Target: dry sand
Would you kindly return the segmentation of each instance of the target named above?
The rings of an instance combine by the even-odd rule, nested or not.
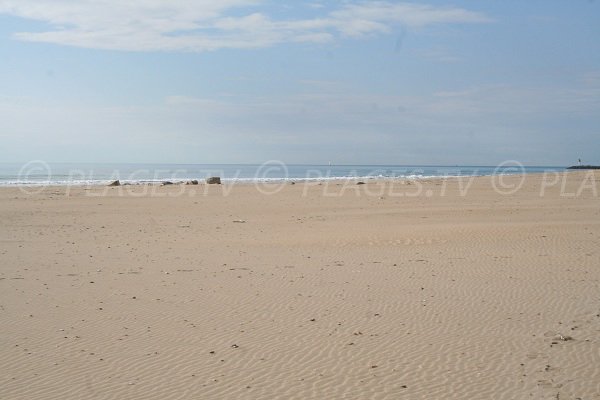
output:
[[[528,175],[519,191],[507,196],[494,191],[491,177],[476,178],[463,197],[459,192],[466,182],[433,180],[409,185],[394,183],[285,185],[277,194],[267,195],[250,185],[88,188],[48,188],[39,194],[27,194],[16,188],[0,190],[0,399],[7,399],[453,399],[600,399],[600,175],[574,171],[552,187],[544,187],[543,175]],[[505,178],[504,184],[518,184],[522,177]]]

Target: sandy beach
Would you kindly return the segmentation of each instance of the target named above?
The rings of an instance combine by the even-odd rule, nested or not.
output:
[[[5,400],[138,399],[600,399],[600,174],[582,171],[548,176],[477,177],[469,181],[432,179],[422,182],[345,182],[254,185],[215,185],[147,187],[65,187],[0,189],[0,398]]]

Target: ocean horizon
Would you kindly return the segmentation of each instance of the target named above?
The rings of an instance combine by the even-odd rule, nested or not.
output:
[[[241,183],[295,181],[319,181],[353,179],[425,179],[442,177],[485,176],[538,173],[563,171],[567,168],[563,166],[525,166],[515,161],[506,162],[497,166],[457,165],[324,165],[314,164],[286,164],[280,161],[271,161],[261,164],[180,164],[146,163],[48,163],[41,161],[32,161],[27,163],[0,163],[0,186],[77,185],[102,185],[115,180],[130,184],[150,184],[168,181],[175,183],[191,180],[203,180],[212,176],[219,176],[224,183]]]

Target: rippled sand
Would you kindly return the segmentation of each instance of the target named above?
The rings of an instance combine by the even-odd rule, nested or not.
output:
[[[502,182],[483,177],[472,182],[431,180],[421,185],[383,182],[266,186],[198,186],[86,188],[49,188],[38,194],[27,194],[17,189],[0,189],[0,399],[16,399],[588,399],[600,399],[600,196],[600,173],[572,172],[552,186],[553,176],[529,175],[515,194],[502,195],[521,183],[521,177],[504,178]]]

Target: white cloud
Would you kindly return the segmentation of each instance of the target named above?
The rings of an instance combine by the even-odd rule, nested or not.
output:
[[[459,8],[437,7],[428,5],[409,3],[393,3],[381,1],[373,1],[356,4],[351,4],[338,11],[333,12],[332,16],[338,20],[343,21],[357,21],[401,22],[405,25],[411,27],[420,27],[435,23],[473,23],[490,22],[489,18],[479,13],[474,12]]]
[[[41,32],[18,32],[14,35],[18,40],[51,43],[89,48],[138,51],[206,51],[224,48],[261,48],[289,42],[311,42],[320,43],[333,40],[337,37],[357,37],[387,33],[398,25],[413,28],[445,23],[477,23],[488,22],[489,18],[480,13],[454,7],[439,7],[419,4],[376,1],[345,3],[339,9],[326,13],[324,8],[313,8],[314,12],[323,14],[307,19],[274,20],[264,13],[267,9],[260,0],[184,0],[175,2],[164,0],[0,0],[0,13],[48,23],[53,29]],[[237,17],[230,15],[235,9]]]

